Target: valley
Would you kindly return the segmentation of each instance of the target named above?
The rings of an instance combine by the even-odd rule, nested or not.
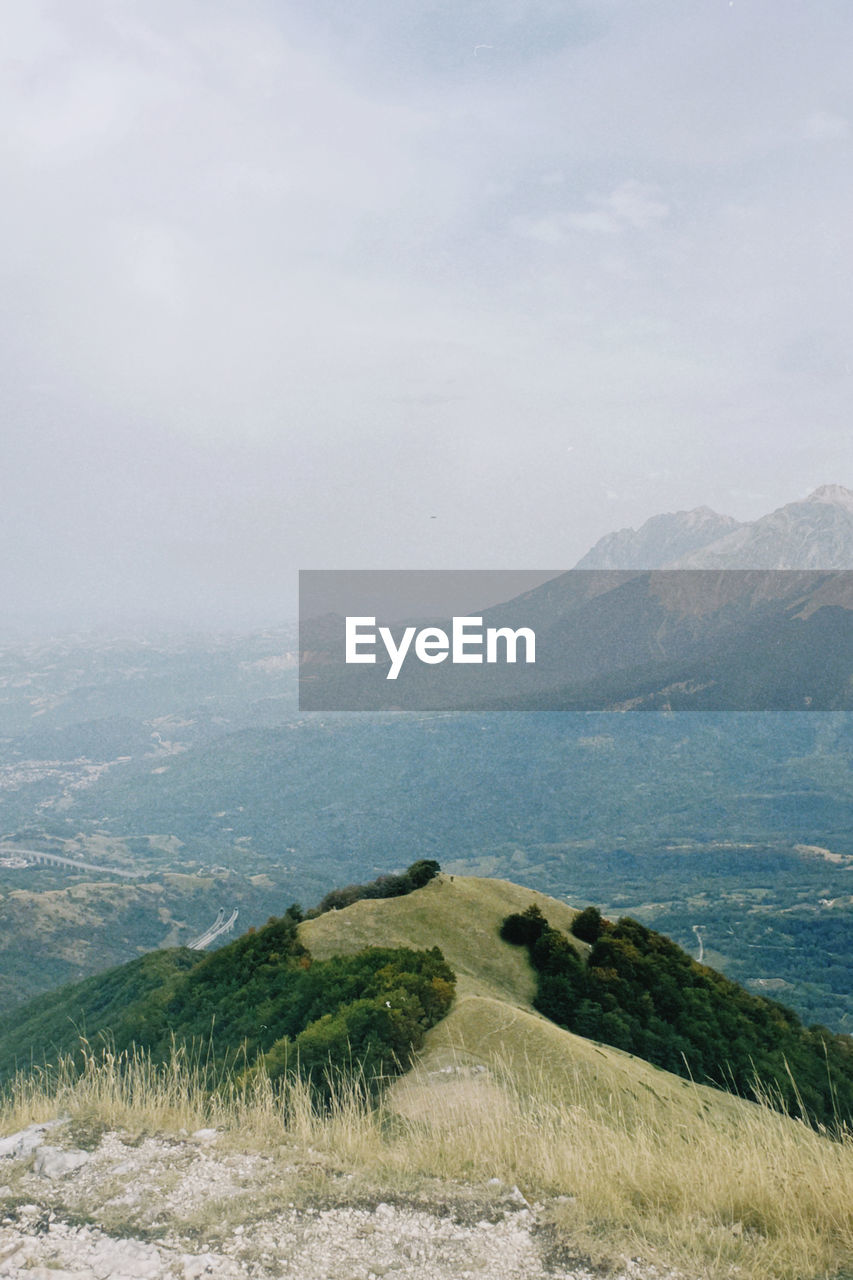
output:
[[[218,715],[202,732],[192,706],[177,704],[171,754],[164,759],[149,719],[132,722],[137,745],[126,758],[71,760],[44,769],[26,732],[5,740],[1,748],[19,780],[2,794],[0,1003],[8,1009],[23,996],[158,945],[186,944],[209,927],[220,911],[240,910],[241,927],[260,922],[294,900],[310,906],[332,887],[431,856],[458,873],[514,877],[577,905],[595,901],[607,914],[632,914],[696,952],[699,927],[708,960],[755,990],[770,989],[806,1017],[843,1031],[852,1027],[853,888],[849,717],[841,713],[607,716],[563,714],[312,716],[298,714],[287,695]],[[62,861],[20,864],[19,849],[35,850]],[[67,777],[86,770],[87,785],[69,790]],[[97,725],[103,738],[119,732],[109,719]]]
[[[771,992],[809,1021],[853,1032],[853,717],[845,711],[683,712],[301,713],[297,706],[298,631],[294,625],[248,635],[93,635],[5,641],[0,648],[0,1009],[10,1011],[23,998],[159,946],[187,945],[237,909],[241,928],[260,923],[293,901],[309,907],[331,888],[432,857],[456,873],[516,878],[574,905],[595,904],[611,915],[633,914],[755,991]],[[752,567],[841,568],[853,562],[853,495],[839,486],[826,487],[747,526],[700,511],[673,513],[603,539],[580,564],[594,568],[727,565],[731,538]],[[543,619],[551,608],[548,584],[535,593]],[[19,849],[52,859],[37,863]]]

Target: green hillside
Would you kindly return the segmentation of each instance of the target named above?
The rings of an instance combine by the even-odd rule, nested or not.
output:
[[[536,992],[535,976],[525,956],[501,941],[498,933],[503,919],[510,911],[521,911],[532,903],[538,905],[557,928],[568,929],[577,912],[549,896],[504,880],[441,874],[414,894],[394,899],[360,901],[342,912],[329,912],[299,925],[299,938],[317,958],[350,953],[370,945],[438,947],[457,976],[458,998],[484,994],[528,1009]]]
[[[105,1045],[118,1054],[139,1048],[161,1063],[169,1059],[176,1044],[200,1050],[211,1069],[219,1075],[263,1062],[272,1079],[294,1065],[320,1083],[328,1063],[348,1069],[353,1063],[370,1077],[406,1069],[422,1042],[424,1032],[447,1012],[454,995],[455,976],[435,946],[420,949],[371,945],[351,954],[314,958],[296,935],[302,911],[295,906],[215,952],[202,955],[188,950],[160,951],[34,1000],[0,1022],[0,1080],[18,1069],[55,1063],[62,1055],[79,1058],[84,1043],[96,1052]],[[351,900],[361,894],[406,893],[437,871],[437,864],[417,863],[404,874],[341,891]]]
[[[286,890],[267,877],[246,878],[224,869],[206,876],[169,872],[130,883],[79,873],[73,867],[43,868],[7,873],[0,886],[0,1016],[41,993],[76,982],[154,950],[184,946],[211,926],[220,909],[239,909],[239,920],[258,921],[265,920],[282,900],[288,901]],[[107,859],[121,862],[112,852]]]
[[[178,1135],[214,1125],[231,1151],[255,1147],[266,1152],[265,1172],[307,1161],[307,1203],[322,1195],[360,1196],[373,1202],[428,1193],[452,1204],[453,1189],[468,1185],[476,1197],[517,1185],[531,1202],[541,1201],[541,1228],[554,1245],[554,1260],[645,1258],[663,1271],[718,1280],[825,1280],[847,1274],[853,1259],[853,1148],[849,1133],[822,1132],[777,1111],[656,1067],[630,1052],[575,1034],[536,1011],[540,983],[525,948],[500,939],[504,919],[536,907],[578,965],[590,965],[596,945],[566,936],[580,914],[557,900],[508,882],[444,874],[406,896],[367,898],[303,921],[292,911],[214,953],[159,952],[32,1002],[0,1026],[2,1063],[53,1060],[84,1029],[95,1049],[103,1032],[119,1047],[133,1029],[148,1055],[87,1057],[76,1079],[64,1071],[20,1075],[0,1090],[0,1132],[16,1132],[24,1124],[66,1113],[82,1133],[100,1125],[139,1136],[164,1128]],[[295,1058],[315,1068],[345,1048],[388,1075],[387,1049],[414,1063],[377,1097],[341,1079],[318,1094],[317,1079],[291,1071]],[[211,1036],[219,1079],[240,1036],[267,1071],[244,1071],[240,1055],[234,1088],[212,1088],[196,1057],[163,1053],[167,1037]],[[674,945],[653,934],[665,951]]]
[[[404,1070],[420,1048],[426,1049],[421,1065],[459,1053],[470,1066],[496,1055],[505,1059],[514,1077],[546,1074],[553,1085],[577,1070],[603,1073],[625,1099],[644,1088],[683,1107],[684,1076],[711,1086],[717,1107],[725,1089],[753,1098],[766,1088],[787,1109],[824,1124],[853,1118],[853,1054],[847,1038],[804,1028],[790,1011],[749,993],[692,960],[671,941],[628,919],[583,940],[570,933],[579,913],[562,902],[506,881],[442,874],[406,894],[403,876],[331,894],[322,913],[304,920],[298,906],[214,952],[160,951],[33,1001],[0,1024],[0,1074],[76,1051],[82,1035],[95,1047],[106,1042],[119,1052],[136,1045],[163,1062],[176,1042],[199,1046],[219,1070],[263,1062],[274,1078],[298,1061],[319,1075],[327,1062],[364,1061],[369,1071]],[[506,919],[536,924],[528,949],[501,938]],[[337,900],[351,902],[343,909],[327,908]]]
[[[36,998],[0,1019],[0,1081],[8,1077],[19,1067],[56,1061],[61,1055],[76,1053],[83,1037],[97,1045],[99,1035],[108,1032],[111,1043],[131,1043],[149,1016],[153,1002],[166,1000],[179,979],[198,963],[199,953],[185,949],[165,949],[151,952],[137,959],[76,983],[68,984]]]
[[[717,972],[696,962],[670,940],[626,916],[614,924],[591,907],[578,914],[571,931],[591,944],[587,957],[579,958],[573,939],[551,926],[535,905],[507,916],[501,928],[502,938],[526,949],[537,974],[535,1008],[557,1024],[586,1036],[632,1052],[654,1064],[687,1078],[713,1083],[750,1099],[770,1092],[785,1111],[826,1125],[853,1117],[853,1041],[818,1026],[805,1028],[794,1013],[781,1005],[752,995]]]
[[[270,1050],[280,1036],[332,1010],[321,1001],[340,1003],[356,979],[364,986],[366,977],[353,968],[345,980],[338,974],[334,993],[323,989],[335,957],[354,957],[368,949],[428,951],[438,945],[457,978],[458,1001],[481,995],[529,1010],[536,992],[535,976],[525,955],[499,940],[502,917],[533,902],[547,910],[556,927],[568,928],[576,912],[546,896],[504,881],[440,875],[415,892],[387,898],[364,898],[341,910],[332,909],[300,923],[297,908],[207,955],[185,949],[158,950],[95,976],[38,997],[0,1019],[0,1077],[7,1076],[19,1066],[53,1060],[78,1048],[81,1035],[94,1045],[107,1041],[119,1051],[136,1043],[163,1057],[170,1051],[172,1035],[187,1041],[213,1041],[224,1052],[246,1044],[249,1055]]]
[[[725,1111],[728,1086],[746,1097],[755,1096],[755,1075],[795,1113],[801,1102],[808,1117],[826,1123],[853,1118],[853,1043],[822,1029],[807,1030],[788,1009],[752,995],[689,957],[671,941],[629,920],[593,946],[569,934],[578,912],[553,898],[502,880],[442,875],[414,896],[385,902],[368,902],[300,924],[300,936],[317,956],[356,951],[372,937],[399,944],[411,939],[418,945],[438,945],[457,975],[458,998],[450,1014],[428,1034],[426,1061],[434,1072],[454,1061],[481,1062],[497,1052],[513,1074],[568,1086],[577,1070],[597,1075],[624,1100],[648,1088],[681,1109],[687,1096],[692,1108],[700,1097]],[[592,981],[580,1027],[567,1009],[568,993],[561,989],[553,949],[536,970],[526,949],[501,940],[500,933],[506,917],[533,909],[541,911],[551,934],[570,944],[566,965],[574,974],[588,972]],[[654,953],[661,968],[647,967],[644,979],[683,996],[673,1004],[666,1070],[655,1069],[655,1048],[640,1027],[632,1041],[631,1016],[650,1002],[637,975],[642,966],[638,945]],[[729,1035],[718,1060],[712,1058],[712,1036]],[[685,1094],[683,1076],[703,1084]],[[738,1078],[727,1069],[728,1058],[742,1067]],[[697,1025],[691,1040],[684,1008]],[[593,992],[607,1007],[589,1008]]]
[[[358,951],[372,936],[394,946],[410,938],[415,945],[437,944],[457,976],[457,998],[449,1013],[427,1033],[417,1071],[404,1076],[391,1090],[395,1106],[412,1115],[429,1110],[431,1097],[441,1106],[458,1077],[465,1079],[465,1069],[496,1063],[525,1093],[576,1096],[580,1080],[600,1097],[618,1098],[621,1109],[646,1111],[650,1104],[681,1124],[708,1110],[734,1124],[744,1104],[726,1093],[682,1080],[618,1049],[583,1038],[553,1024],[533,1008],[537,987],[536,974],[524,950],[501,941],[500,928],[506,914],[536,905],[556,929],[569,929],[578,912],[562,902],[505,880],[442,875],[413,896],[387,901],[358,903],[343,912],[333,912],[300,925],[299,936],[317,957]],[[586,944],[576,939],[579,955],[589,951]]]

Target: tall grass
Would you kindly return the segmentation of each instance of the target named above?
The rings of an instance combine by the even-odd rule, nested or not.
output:
[[[653,1098],[624,1112],[617,1097],[603,1096],[581,1077],[555,1098],[545,1085],[522,1096],[497,1068],[494,1085],[485,1087],[479,1104],[467,1111],[457,1098],[451,1124],[429,1115],[410,1120],[409,1140],[423,1161],[438,1172],[479,1177],[489,1174],[516,1181],[528,1197],[562,1195],[573,1197],[556,1211],[561,1233],[597,1257],[609,1255],[615,1240],[625,1250],[700,1274],[753,1276],[770,1279],[831,1275],[853,1263],[853,1141],[848,1133],[832,1139],[776,1112],[765,1098],[760,1105],[744,1104],[736,1125],[709,1111],[678,1124]]]
[[[302,1144],[386,1194],[427,1177],[485,1184],[491,1177],[519,1186],[529,1200],[543,1200],[557,1236],[572,1250],[602,1260],[628,1254],[680,1267],[686,1274],[754,1280],[802,1280],[853,1272],[853,1139],[849,1133],[824,1134],[774,1111],[768,1099],[724,1113],[711,1110],[680,1120],[654,1096],[628,1110],[581,1075],[558,1093],[543,1079],[526,1081],[523,1090],[497,1059],[482,1074],[412,1075],[376,1105],[365,1081],[340,1075],[330,1081],[329,1100],[322,1104],[298,1078],[272,1084],[263,1074],[212,1081],[205,1058],[176,1049],[168,1063],[155,1064],[144,1054],[85,1053],[81,1070],[66,1060],[55,1069],[18,1076],[0,1103],[0,1126],[4,1132],[63,1112],[136,1133],[217,1127],[252,1145]]]

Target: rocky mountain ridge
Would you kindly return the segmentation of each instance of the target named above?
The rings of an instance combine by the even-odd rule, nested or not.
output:
[[[648,569],[671,568],[716,569],[848,569],[853,567],[853,492],[839,484],[822,484],[804,499],[787,504],[752,522],[740,522],[705,507],[653,516],[636,530],[629,528],[603,536],[575,567],[581,569]]]
[[[651,516],[639,529],[626,528],[604,535],[574,566],[578,569],[644,569],[668,567],[683,557],[719,541],[742,528],[742,524],[730,516],[720,515],[706,505],[693,509]]]
[[[380,1109],[342,1091],[333,1107],[318,1110],[302,1087],[208,1092],[184,1053],[158,1071],[146,1058],[89,1054],[80,1080],[45,1072],[33,1089],[21,1080],[0,1114],[0,1248],[0,1274],[37,1280],[194,1280],[198,1277],[313,1280],[542,1280],[587,1280],[604,1272],[629,1280],[699,1276],[813,1276],[839,1273],[849,1254],[849,1155],[846,1145],[732,1094],[661,1070],[633,1055],[561,1028],[532,1009],[532,973],[519,948],[499,939],[498,926],[508,907],[540,907],[556,923],[576,918],[568,904],[507,882],[457,877],[435,878],[414,894],[358,901],[300,924],[314,957],[359,952],[365,939],[441,942],[459,975],[459,1002],[431,1031],[416,1069],[392,1084]],[[743,1148],[760,1167],[740,1188],[743,1207],[732,1213],[730,1178]],[[764,1193],[769,1168],[792,1170],[770,1202]],[[809,1249],[821,1248],[821,1270],[801,1255],[806,1222]],[[819,1182],[832,1156],[837,1189]],[[786,1270],[765,1265],[776,1260],[785,1249]]]

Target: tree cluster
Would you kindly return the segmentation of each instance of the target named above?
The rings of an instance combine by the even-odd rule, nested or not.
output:
[[[312,1080],[321,1094],[328,1071],[359,1072],[369,1083],[407,1068],[426,1031],[448,1011],[454,995],[455,976],[437,948],[422,952],[406,948],[370,947],[356,954],[315,960],[298,936],[303,910],[295,903],[280,916],[205,955],[186,949],[161,950],[37,999],[23,1009],[13,1032],[0,1027],[0,1080],[24,1063],[65,1053],[81,1055],[81,1037],[92,1050],[107,1045],[118,1055],[135,1047],[149,1052],[156,1061],[168,1061],[175,1047],[185,1047],[208,1064],[212,1081],[231,1073],[267,1069],[272,1077],[296,1070]],[[371,885],[341,891],[346,898],[398,896],[426,885],[440,870],[437,862],[421,859],[402,875],[381,877]]]
[[[404,896],[424,886],[440,872],[440,864],[433,859],[423,859],[412,863],[402,874],[384,874],[365,884],[352,884],[330,891],[317,906],[307,912],[307,918],[313,918],[333,909],[342,909],[364,899],[375,899]]]
[[[591,908],[577,917],[573,931],[592,945],[585,959],[566,935],[550,927],[537,907],[505,919],[500,936],[527,947],[537,975],[536,1008],[554,1022],[576,1033],[633,1053],[672,1072],[752,1098],[767,1096],[779,1107],[812,1122],[830,1125],[853,1120],[853,1041],[819,1026],[805,1028],[791,1009],[752,994],[706,966],[699,965],[672,941],[626,916],[612,925]]]

